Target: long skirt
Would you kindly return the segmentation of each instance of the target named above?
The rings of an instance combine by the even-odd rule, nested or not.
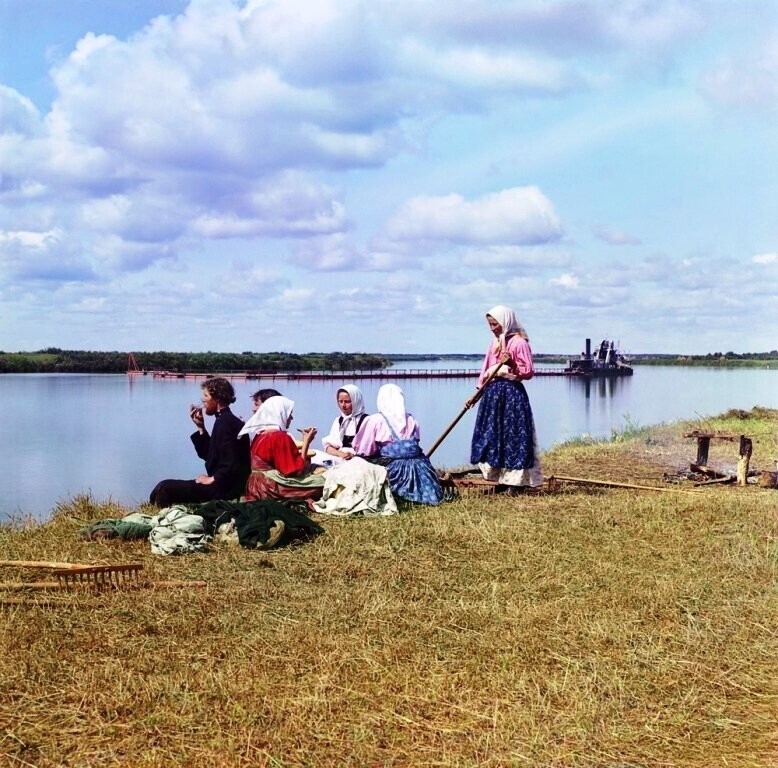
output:
[[[302,478],[286,477],[276,470],[265,470],[253,469],[247,483],[245,501],[254,501],[266,499],[296,501],[314,501],[321,498],[325,479],[324,475],[309,474]]]
[[[436,473],[429,460],[421,449],[416,439],[403,439],[381,446],[381,463],[386,467],[388,484],[393,494],[411,502],[432,505],[438,504],[443,500],[444,494]]]
[[[543,481],[537,454],[534,421],[527,393],[521,382],[496,379],[486,387],[479,404],[471,445],[471,463],[478,465],[485,479],[508,485],[540,485]]]

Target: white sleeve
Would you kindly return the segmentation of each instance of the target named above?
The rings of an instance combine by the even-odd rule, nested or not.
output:
[[[342,443],[340,435],[340,426],[339,417],[336,417],[331,427],[329,434],[325,436],[322,440],[325,450],[328,447],[332,447],[339,450],[342,446]]]

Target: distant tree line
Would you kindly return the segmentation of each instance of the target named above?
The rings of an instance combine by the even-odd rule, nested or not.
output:
[[[737,353],[730,351],[725,353],[717,352],[700,355],[639,354],[631,355],[631,363],[641,365],[669,365],[692,366],[725,367],[757,367],[761,366],[770,367],[778,364],[778,350],[773,350],[769,352],[753,353]]]
[[[300,355],[280,352],[260,353],[249,352],[235,353],[214,353],[137,352],[132,354],[139,369],[149,371],[166,371],[178,373],[279,372],[290,372],[315,370],[330,371],[372,370],[388,367],[390,363],[384,356],[362,353],[312,353]],[[0,353],[0,373],[125,373],[131,353],[115,351],[107,352],[68,350],[48,348],[36,352]]]

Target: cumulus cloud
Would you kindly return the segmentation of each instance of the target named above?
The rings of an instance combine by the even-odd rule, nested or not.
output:
[[[0,83],[0,137],[16,134],[30,137],[38,133],[41,128],[41,120],[38,110],[30,100],[15,90]]]
[[[58,284],[73,281],[88,282],[96,279],[96,275],[88,262],[66,242],[62,231],[56,229],[45,232],[28,232],[24,231],[0,233],[0,267],[10,280],[43,282],[51,284]]]
[[[510,0],[493,0],[489,3],[466,0],[455,4],[420,4],[412,2],[395,2],[394,7],[401,9],[400,18],[408,25],[423,30],[430,37],[484,43],[505,47],[520,45],[552,52],[564,56],[575,55],[588,51],[607,51],[622,46],[660,49],[677,41],[688,39],[705,27],[703,10],[675,0],[664,2],[608,0],[563,0],[552,3],[539,0],[517,3]]]
[[[472,88],[519,93],[560,93],[578,84],[578,78],[569,67],[556,60],[519,52],[504,53],[478,48],[453,47],[442,51],[414,41],[405,44],[402,54],[415,70],[421,67],[432,80],[464,88],[470,93]]]
[[[503,0],[448,3],[410,0],[193,0],[179,16],[160,16],[125,38],[91,30],[50,69],[53,103],[36,107],[23,93],[0,84],[0,291],[13,311],[50,306],[57,326],[71,308],[87,334],[89,314],[109,317],[124,334],[170,334],[184,349],[194,327],[202,342],[218,346],[227,327],[238,348],[252,348],[256,338],[309,337],[306,322],[291,331],[275,318],[288,311],[296,318],[324,318],[333,306],[359,326],[352,343],[369,348],[377,306],[383,307],[404,339],[415,320],[442,320],[453,327],[498,302],[520,297],[522,313],[569,330],[577,306],[596,313],[637,311],[641,296],[695,308],[728,268],[694,256],[684,265],[665,240],[666,254],[647,259],[640,246],[653,238],[600,225],[593,237],[614,246],[634,246],[631,260],[612,261],[599,274],[583,233],[588,221],[618,219],[622,212],[607,195],[638,177],[626,175],[636,167],[631,153],[652,126],[672,115],[677,150],[683,153],[684,121],[705,119],[694,101],[675,75],[673,62],[705,28],[705,5],[671,0]],[[721,58],[705,80],[706,93],[720,102],[768,106],[776,101],[776,44],[769,39],[747,56]],[[747,266],[756,277],[742,291],[767,303],[775,253],[753,256]]]
[[[365,265],[365,259],[356,246],[347,236],[342,233],[303,240],[293,253],[294,262],[302,267],[315,271],[344,271],[356,270]]]
[[[369,5],[359,0],[323,0],[312,5],[302,0],[195,0],[178,16],[159,16],[127,39],[89,31],[51,71],[56,96],[48,113],[42,116],[27,98],[7,87],[0,87],[0,196],[13,207],[37,205],[40,219],[62,228],[90,278],[107,270],[137,272],[163,262],[174,269],[179,253],[196,241],[294,238],[300,243],[291,253],[291,262],[300,269],[318,271],[417,269],[423,264],[416,241],[499,248],[553,242],[561,237],[561,225],[551,203],[536,186],[514,187],[468,201],[461,195],[410,198],[365,248],[348,238],[351,221],[340,191],[320,179],[324,173],[379,166],[416,144],[426,122],[444,110],[471,109],[502,93],[558,95],[586,79],[573,61],[565,61],[558,43],[572,27],[589,29],[592,47],[629,30],[656,39],[682,33],[685,22],[677,10],[633,7],[628,15],[615,4],[607,15],[589,3],[568,3],[554,11],[542,3],[485,5],[467,2],[457,11],[431,3],[420,18],[417,4]],[[531,261],[529,255],[487,250],[483,261],[498,268]]]
[[[552,285],[564,288],[574,289],[579,287],[580,281],[576,275],[569,273],[563,273],[550,281]]]
[[[389,238],[397,240],[440,240],[463,244],[533,244],[558,240],[562,233],[561,224],[551,203],[536,186],[511,188],[467,202],[459,193],[436,197],[423,196],[411,198],[391,217],[386,226],[386,233]]]

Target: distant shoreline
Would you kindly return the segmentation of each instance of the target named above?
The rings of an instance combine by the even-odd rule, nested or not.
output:
[[[629,355],[630,364],[634,366],[644,365],[665,366],[696,366],[730,368],[747,367],[778,368],[778,351],[766,353],[736,353],[696,355],[658,354],[653,353]],[[443,360],[483,360],[483,353],[430,354],[387,354],[386,356],[392,363],[416,361]],[[533,353],[534,362],[548,364],[566,364],[570,360],[579,359],[579,354],[566,355],[562,354]]]
[[[187,373],[193,371],[228,372],[240,371],[260,374],[285,373],[308,371],[339,371],[378,370],[399,366],[407,362],[442,361],[472,361],[478,367],[484,353],[406,353],[392,354],[356,353],[310,353],[303,355],[276,352],[264,353],[177,353],[163,352],[143,353],[78,351],[50,348],[34,352],[0,352],[0,373],[125,373],[130,370],[143,371],[166,371],[172,373]],[[765,353],[718,353],[702,355],[653,354],[635,354],[630,356],[630,365],[726,368],[778,368],[778,350]],[[579,358],[578,354],[572,355],[537,353],[533,356],[537,363],[562,365]]]

